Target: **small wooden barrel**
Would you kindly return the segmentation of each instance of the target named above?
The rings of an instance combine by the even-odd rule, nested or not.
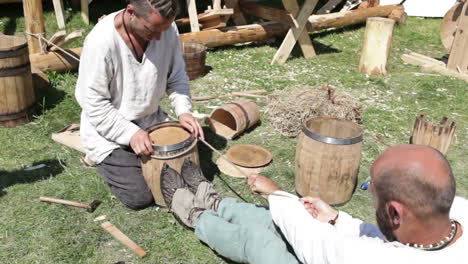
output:
[[[181,47],[183,56],[186,66],[186,71],[189,77],[189,80],[193,80],[198,78],[204,75],[205,71],[206,48],[203,44],[185,42],[181,42]]]
[[[28,48],[26,39],[14,36],[2,35],[0,38],[0,125],[8,127],[14,127],[18,125],[24,124],[30,121],[29,112],[30,108],[35,104],[35,97],[29,58]]]
[[[342,204],[348,201],[351,197],[356,185],[360,163],[362,143],[362,128],[357,124],[350,121],[329,117],[313,117],[306,120],[303,124],[302,132],[300,133],[296,150],[296,179],[295,184],[297,193],[303,196],[308,196],[319,197],[326,202],[330,204]]]
[[[185,158],[189,157],[194,163],[199,164],[199,158],[197,146],[198,139],[192,138],[190,132],[186,131],[178,122],[172,121],[171,121],[158,124],[151,127],[147,130],[152,141],[154,151],[151,156],[141,156],[142,172],[146,182],[150,188],[154,197],[156,204],[160,206],[166,206],[161,191],[161,171],[164,163],[166,163],[172,168],[180,173]]]
[[[258,105],[254,101],[246,99],[242,99],[237,101],[226,104],[214,110],[206,120],[206,122],[214,133],[227,139],[232,139],[257,123],[260,118]]]

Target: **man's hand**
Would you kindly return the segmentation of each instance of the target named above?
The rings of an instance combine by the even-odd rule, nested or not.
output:
[[[252,193],[255,193],[260,194],[266,199],[267,199],[269,194],[275,191],[281,190],[275,183],[268,178],[264,176],[256,174],[255,174],[248,176],[248,183],[250,187]]]
[[[190,114],[188,113],[184,113],[179,116],[179,122],[182,126],[190,131],[195,137],[196,138],[200,137],[204,140],[204,134],[200,124],[198,120]]]
[[[152,143],[147,132],[141,129],[140,129],[133,135],[130,141],[130,145],[134,152],[138,155],[148,155],[152,153],[153,151]]]
[[[327,223],[331,220],[335,219],[338,214],[338,211],[325,202],[320,199],[321,198],[309,197],[304,197],[299,200],[304,204],[305,209],[315,218],[321,222]]]

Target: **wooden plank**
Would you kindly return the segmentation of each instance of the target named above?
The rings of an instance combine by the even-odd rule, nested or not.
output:
[[[62,47],[62,48],[76,40],[82,37],[84,32],[84,29],[80,29],[82,30],[77,30],[69,34],[63,39],[62,40],[57,42],[58,43],[53,43],[60,47]],[[54,46],[53,46],[48,50],[52,51],[56,51],[59,49]]]
[[[428,57],[424,58],[421,58],[421,56],[426,56],[418,54],[418,56],[417,56],[410,54],[402,54],[401,59],[406,63],[421,66],[422,70],[427,71],[434,71],[439,73],[445,75],[453,77],[464,80],[464,81],[468,82],[468,74],[463,74],[449,69],[445,66],[443,66],[438,62],[440,61],[433,61],[434,59]]]
[[[295,44],[301,35],[304,29],[306,23],[318,0],[306,0],[303,5],[303,6],[296,19],[301,27],[295,28],[291,28],[288,32],[280,47],[276,53],[271,63],[277,62],[280,64],[284,64],[289,56]],[[292,0],[283,0],[285,7],[288,6],[289,11],[294,14],[294,4],[291,4]],[[301,49],[302,47],[304,53],[304,48],[310,48],[305,45],[301,45]],[[307,35],[308,41],[310,41],[310,39]],[[302,37],[302,41],[306,40]],[[304,42],[300,44],[305,44]]]
[[[127,247],[135,253],[140,257],[143,258],[147,254],[145,250],[144,250],[129,238],[110,222],[106,221],[106,222],[102,223],[101,226],[103,228],[108,232],[116,239]]]
[[[187,0],[187,4],[189,17],[191,29],[191,32],[199,32],[200,30],[199,22],[198,21],[198,17],[195,0]]]
[[[225,0],[226,7],[231,8],[234,10],[233,19],[235,24],[239,26],[240,25],[246,25],[247,23],[247,22],[240,9],[239,4],[239,0]]]
[[[464,4],[457,26],[457,28],[455,36],[450,53],[449,59],[447,65],[448,69],[461,73],[468,73],[468,0]]]
[[[240,0],[239,5],[243,13],[264,19],[271,21],[275,21],[292,27],[299,27],[298,23],[294,17],[290,12],[283,10],[266,6],[261,5],[251,2]]]
[[[65,22],[64,13],[63,0],[53,0],[53,4],[57,22],[58,28],[61,29],[65,28]]]

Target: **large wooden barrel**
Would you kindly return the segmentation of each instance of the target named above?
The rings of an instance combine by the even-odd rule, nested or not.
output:
[[[303,124],[302,132],[300,133],[296,150],[296,179],[295,184],[297,193],[303,196],[309,196],[318,197],[330,204],[342,204],[348,201],[351,197],[356,185],[360,163],[362,143],[362,128],[357,124],[349,121],[331,117],[313,117],[306,120]]]
[[[147,130],[152,141],[154,151],[151,156],[142,156],[141,160],[142,168],[142,172],[146,182],[151,190],[154,198],[157,205],[165,207],[166,205],[161,192],[161,171],[164,163],[166,163],[175,170],[180,173],[185,158],[189,157],[194,163],[199,164],[199,158],[197,146],[198,139],[192,138],[190,133],[183,128],[178,122],[172,121],[157,124],[151,127]]]
[[[215,109],[206,120],[206,122],[210,127],[211,130],[216,134],[227,139],[232,139],[256,124],[260,118],[258,105],[254,101],[246,99],[242,99],[237,101],[225,104]]]
[[[204,45],[197,43],[185,42],[181,42],[181,47],[183,56],[186,66],[186,71],[190,80],[196,79],[204,75],[205,73],[206,49]]]
[[[34,105],[35,97],[29,58],[28,48],[26,39],[14,36],[2,35],[0,37],[0,125],[8,127],[14,127],[26,123],[30,121],[29,110]]]

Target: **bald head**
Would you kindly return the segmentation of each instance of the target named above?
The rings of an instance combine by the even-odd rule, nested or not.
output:
[[[398,145],[388,149],[378,157],[371,168],[372,182],[379,201],[379,203],[393,200],[401,202],[410,208],[417,216],[422,217],[441,215],[448,214],[455,195],[455,185],[454,178],[449,163],[440,152],[430,147],[417,145]]]

